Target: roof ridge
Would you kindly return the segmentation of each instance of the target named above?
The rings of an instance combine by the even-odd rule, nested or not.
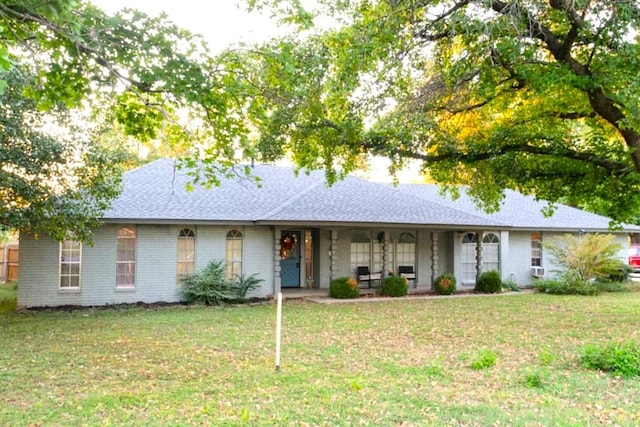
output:
[[[294,197],[290,198],[286,201],[265,214],[263,218],[256,218],[255,221],[261,221],[268,220],[270,217],[283,210],[287,207],[292,205],[294,202],[299,200],[316,188],[321,185],[324,184],[324,180],[319,180],[313,184],[308,186],[305,190],[301,192]],[[282,168],[291,170],[293,173],[293,168],[283,167]]]
[[[474,212],[471,213],[453,206],[449,206],[436,200],[433,200],[423,196],[424,195],[419,195],[411,194],[405,191],[400,188],[401,185],[410,185],[415,186],[420,188],[433,187],[438,187],[438,184],[418,183],[408,183],[402,184],[402,183],[397,186],[392,184],[392,187],[397,191],[405,196],[411,196],[418,197],[422,200],[427,202],[432,203],[442,208],[447,209],[453,210],[472,217],[479,219],[483,221],[489,221],[495,223],[492,225],[497,225],[507,227],[512,227],[512,224],[507,223],[488,217],[489,214],[484,215],[479,215]],[[379,185],[386,185],[383,183],[379,183]]]

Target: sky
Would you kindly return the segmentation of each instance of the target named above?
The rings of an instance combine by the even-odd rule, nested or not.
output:
[[[244,2],[235,0],[217,0],[213,1],[199,0],[88,0],[93,4],[107,12],[112,13],[125,8],[137,9],[154,17],[165,11],[171,21],[179,26],[204,36],[213,52],[219,52],[230,44],[242,41],[247,43],[263,41],[276,34],[279,27],[266,15],[246,12]]]

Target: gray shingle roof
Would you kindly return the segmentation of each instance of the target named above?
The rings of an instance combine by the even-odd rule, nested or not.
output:
[[[397,188],[403,193],[410,196],[417,197],[436,202],[452,209],[458,209],[491,220],[506,224],[513,228],[532,229],[548,229],[598,231],[608,231],[611,220],[609,218],[564,205],[558,204],[552,216],[545,216],[542,209],[548,206],[548,202],[535,200],[533,196],[528,196],[509,190],[505,190],[505,198],[501,203],[499,212],[489,214],[478,208],[470,196],[465,192],[464,188],[460,188],[460,197],[453,201],[450,195],[441,195],[438,186],[434,185],[408,184],[400,184]],[[640,230],[640,226],[626,225],[624,229],[634,232]]]
[[[401,185],[397,187],[371,182],[351,176],[328,187],[321,171],[295,175],[291,168],[262,165],[253,166],[252,174],[261,178],[261,186],[242,176],[223,180],[219,187],[206,188],[196,185],[192,192],[186,191],[186,185],[191,179],[185,172],[175,169],[174,160],[162,159],[126,173],[123,178],[124,191],[104,216],[105,221],[172,222],[188,221],[201,222],[252,222],[268,224],[297,222],[318,223],[362,223],[419,225],[449,227],[531,228],[607,230],[609,219],[560,205],[552,218],[545,218],[539,211],[545,204],[514,192],[508,192],[502,210],[495,214],[487,214],[476,208],[472,201],[464,195],[456,201],[440,197],[436,185]]]

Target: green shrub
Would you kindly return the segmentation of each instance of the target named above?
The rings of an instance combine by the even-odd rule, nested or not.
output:
[[[522,290],[519,286],[514,280],[510,279],[503,282],[503,289],[510,291],[520,292]]]
[[[263,282],[263,279],[259,279],[255,273],[248,276],[244,274],[239,275],[234,278],[234,283],[236,290],[237,302],[242,302],[246,301],[246,294],[260,286],[259,283]]]
[[[536,292],[553,294],[568,295],[588,295],[586,296],[598,295],[600,291],[596,285],[585,281],[570,273],[567,273],[556,279],[541,279],[536,281],[533,286]]]
[[[354,278],[348,277],[341,277],[334,280],[330,282],[330,296],[334,298],[347,299],[352,298],[356,298],[359,296],[359,292],[357,282]]]
[[[484,349],[477,353],[475,359],[471,363],[471,368],[476,370],[480,370],[489,368],[495,365],[497,358],[496,353],[490,350]]]
[[[582,236],[566,235],[543,243],[549,254],[561,268],[564,273],[570,273],[585,281],[590,281],[594,279],[607,277],[607,275],[619,268],[620,264],[618,253],[623,247],[619,244],[613,242],[614,235],[609,234],[588,233]]]
[[[627,292],[631,291],[632,287],[631,287],[629,282],[606,281],[602,281],[598,280],[592,284],[601,292]]]
[[[406,296],[408,292],[408,286],[407,281],[405,278],[398,276],[389,276],[383,281],[382,285],[379,290],[379,294],[394,297]]]
[[[455,293],[456,289],[456,279],[454,275],[450,273],[445,273],[437,278],[434,284],[434,288],[436,293],[442,295],[449,295]]]
[[[475,289],[476,292],[487,293],[497,293],[502,291],[502,281],[498,272],[494,270],[490,270],[492,271],[483,272],[479,277],[476,284]]]
[[[182,294],[186,302],[193,304],[218,305],[225,303],[244,302],[247,292],[257,287],[263,280],[257,278],[255,274],[247,277],[243,275],[237,276],[233,279],[228,279],[226,271],[226,264],[222,261],[211,261],[207,266],[197,272],[187,276],[183,279]]]
[[[625,342],[621,343],[593,344],[583,346],[580,350],[579,359],[583,366],[588,369],[605,371],[628,378],[640,375],[640,345],[633,342]]]
[[[602,276],[601,280],[605,282],[622,283],[628,281],[633,270],[627,263],[619,260],[616,260],[604,267],[601,272]]]

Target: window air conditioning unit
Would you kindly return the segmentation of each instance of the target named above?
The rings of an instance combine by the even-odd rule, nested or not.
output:
[[[532,276],[537,278],[544,277],[545,273],[545,271],[543,267],[532,267]]]

